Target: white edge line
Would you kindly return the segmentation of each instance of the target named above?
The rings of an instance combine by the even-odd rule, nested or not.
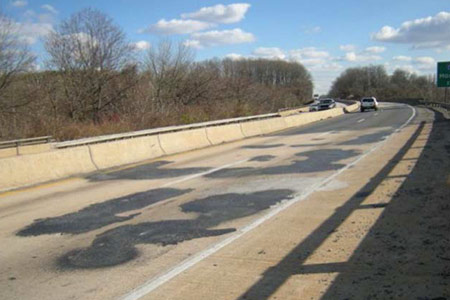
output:
[[[304,192],[300,193],[297,197],[292,200],[283,202],[275,207],[265,215],[246,226],[238,230],[237,233],[195,255],[185,260],[161,276],[149,280],[142,285],[121,298],[124,300],[137,300],[151,292],[160,286],[209,256],[231,243],[245,234],[297,202],[304,200],[319,188],[325,185],[351,167],[355,165],[382,145],[395,133],[400,131],[411,122],[411,121],[416,115],[416,109],[408,105],[407,105],[413,112],[410,118],[401,126],[397,129],[386,139],[376,144],[369,150],[347,165]]]
[[[360,123],[366,121],[364,120],[366,119],[361,119],[356,122]]]

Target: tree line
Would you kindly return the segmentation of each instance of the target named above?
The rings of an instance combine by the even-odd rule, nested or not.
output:
[[[400,69],[395,70],[392,75],[389,76],[384,66],[380,65],[376,66],[371,66],[351,68],[344,71],[333,83],[329,93],[331,97],[346,99],[352,98],[357,99],[367,96],[374,96],[380,100],[389,101],[416,99],[424,99],[436,101],[443,101],[445,91],[436,87],[436,80],[435,76],[422,76]]]
[[[164,40],[153,46],[142,56],[114,20],[99,10],[87,8],[60,22],[43,40],[45,52],[39,60],[21,39],[16,22],[4,16],[0,16],[0,140],[50,135],[60,140],[158,127],[273,112],[282,108],[299,106],[311,101],[313,90],[312,76],[302,64],[291,61],[260,59],[215,59],[196,61],[193,50],[183,44]],[[365,96],[375,96],[382,100],[421,98],[439,100],[443,98],[443,90],[436,89],[434,77],[420,76],[399,69],[389,76],[383,66],[348,68],[333,83],[328,96],[339,98],[359,98]],[[35,71],[36,61],[44,65],[43,71]]]
[[[3,15],[0,20],[0,139],[10,139],[44,135],[52,135],[60,140],[111,133],[249,115],[276,111],[280,108],[298,106],[310,100],[313,89],[311,74],[300,63],[262,59],[215,59],[195,62],[193,50],[183,44],[164,40],[150,48],[144,56],[140,54],[112,18],[95,9],[88,8],[80,11],[63,21],[44,37],[45,59],[40,60],[46,65],[43,71],[34,70],[37,59],[21,40],[15,23]]]

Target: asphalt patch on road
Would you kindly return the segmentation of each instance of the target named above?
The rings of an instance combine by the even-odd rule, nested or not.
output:
[[[161,168],[171,163],[171,161],[158,161],[147,164],[127,169],[116,171],[109,173],[99,173],[93,175],[87,178],[92,181],[120,180],[126,179],[131,180],[145,180],[158,179],[171,178],[189,175],[208,171],[211,168],[205,168],[201,167],[197,168]]]
[[[338,145],[360,145],[374,143],[379,142],[383,140],[393,132],[389,130],[385,130],[376,133],[364,135],[362,135],[354,139],[344,142],[343,142]]]
[[[360,154],[358,151],[354,150],[328,149],[318,149],[320,150],[315,150],[297,153],[296,156],[308,158],[305,160],[295,160],[288,165],[282,165],[263,168],[253,168],[249,167],[235,168],[228,168],[220,170],[216,172],[204,175],[204,177],[217,179],[220,178],[232,178],[263,175],[278,175],[297,174],[328,171],[342,169],[344,165],[336,162],[356,156]]]
[[[250,145],[244,146],[241,148],[246,149],[265,149],[276,148],[284,146],[284,144],[266,144],[268,145],[261,144],[263,145]]]
[[[261,155],[263,156],[258,156],[254,157],[248,161],[262,162],[266,162],[271,160],[275,158],[275,156],[271,155]]]
[[[309,144],[295,144],[290,146],[290,147],[295,148],[309,147],[324,146],[328,145],[328,143],[322,144],[317,144],[311,143]]]
[[[133,214],[126,216],[117,216],[120,214],[144,208],[155,203],[177,197],[192,191],[190,188],[184,190],[169,188],[151,190],[122,197],[91,205],[76,212],[56,217],[36,220],[30,225],[21,230],[16,234],[19,236],[36,236],[46,234],[64,233],[69,234],[78,234],[87,232],[98,229],[110,224],[122,222],[132,219],[140,213]]]
[[[166,220],[155,222],[149,222],[132,225],[124,225],[107,231],[97,236],[89,247],[71,251],[59,259],[59,266],[64,269],[83,268],[97,268],[113,266],[129,261],[137,257],[139,253],[135,246],[139,244],[153,244],[162,246],[173,245],[186,241],[199,238],[222,235],[236,231],[236,228],[211,229],[225,222],[253,215],[267,209],[283,200],[291,199],[295,191],[284,189],[279,190],[269,190],[246,194],[240,194],[232,193],[212,196],[187,203],[180,206],[183,212],[197,214],[196,219]]]

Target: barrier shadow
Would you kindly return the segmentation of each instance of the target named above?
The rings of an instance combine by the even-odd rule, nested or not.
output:
[[[442,176],[445,169],[442,165],[435,164],[435,168],[441,170],[436,172],[430,172],[430,166],[426,162],[432,154],[430,149],[425,149],[421,155],[417,164],[397,193],[402,196],[397,196],[385,207],[373,207],[361,205],[364,201],[383,181],[412,146],[424,128],[425,123],[422,122],[412,136],[396,155],[357,193],[339,208],[304,240],[298,245],[276,265],[266,270],[258,281],[237,299],[268,299],[292,276],[298,274],[325,273],[339,272],[341,274],[323,297],[323,299],[386,299],[393,295],[385,293],[385,289],[393,293],[396,285],[401,285],[405,278],[400,275],[410,269],[425,267],[428,261],[416,258],[416,253],[409,244],[406,249],[398,248],[406,257],[410,256],[410,260],[394,261],[398,257],[393,256],[385,262],[380,261],[382,255],[377,255],[378,247],[382,242],[376,233],[382,228],[388,239],[393,239],[391,244],[387,243],[384,248],[380,248],[381,252],[386,250],[386,247],[401,247],[395,240],[404,242],[409,236],[400,230],[397,236],[390,236],[389,231],[395,232],[401,226],[418,229],[424,224],[423,219],[433,220],[433,216],[428,214],[422,215],[421,200],[413,200],[418,195],[425,197],[431,190],[417,187],[418,182],[436,180],[436,184],[442,184],[446,177]],[[312,253],[356,210],[361,209],[382,209],[386,211],[352,256],[349,262],[307,266],[302,265],[308,257]],[[450,273],[448,255],[441,252],[444,257],[441,262],[447,265],[433,271],[436,275],[440,272],[441,279],[449,279]],[[442,138],[443,130],[434,127],[429,143]],[[402,211],[402,202],[412,200],[411,205],[417,205],[413,211]],[[450,217],[444,221],[440,216],[437,223],[433,226],[444,226],[448,233]],[[441,203],[439,216],[449,209],[448,199],[446,204]],[[437,256],[435,252],[424,249],[424,254],[431,256]],[[417,224],[407,222],[410,213]],[[356,278],[365,279],[364,284],[358,285]],[[397,214],[400,210],[406,217],[400,219]],[[448,234],[444,242],[438,246],[448,245]],[[392,226],[394,219],[398,219],[398,226]],[[381,263],[385,266],[382,271],[377,265]],[[443,284],[442,280],[432,286],[438,290],[436,284]],[[408,299],[398,295],[394,298]],[[406,262],[408,268],[400,266]],[[417,243],[421,243],[426,242],[425,238]],[[432,296],[430,291],[425,297]],[[390,285],[393,289],[388,289],[386,285]],[[417,264],[424,263],[423,267]],[[432,202],[432,196],[428,202]],[[433,275],[430,270],[429,276]],[[446,126],[448,132],[448,122]]]

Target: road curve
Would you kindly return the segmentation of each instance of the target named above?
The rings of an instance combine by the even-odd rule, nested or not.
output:
[[[382,146],[383,142],[414,119],[416,111],[407,105],[386,103],[377,111],[350,114],[262,137],[258,137],[164,158],[93,175],[0,195],[0,298],[5,299],[102,299],[116,298],[137,299],[143,297],[161,297],[160,289],[187,270],[198,268],[198,264],[219,251],[246,241],[249,232],[260,230],[261,225],[281,216],[322,191],[344,190],[353,183],[336,179],[361,165]],[[182,287],[187,294],[197,285],[192,283]],[[171,298],[182,298],[182,294],[165,292]],[[394,147],[386,152],[386,158],[396,152]],[[382,165],[386,163],[381,156],[376,163]],[[310,214],[316,213],[312,205]]]

